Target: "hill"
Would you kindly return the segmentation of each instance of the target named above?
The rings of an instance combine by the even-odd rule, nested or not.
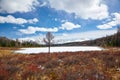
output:
[[[5,37],[0,37],[0,47],[36,47],[41,46],[35,42],[31,41],[27,41],[19,42],[19,40],[18,39],[14,40],[9,39]]]
[[[63,46],[101,46],[106,47],[107,46],[116,47],[120,47],[120,29],[119,27],[117,33],[113,35],[100,38],[93,40],[84,41],[80,42],[73,42],[61,44],[58,45]]]
[[[84,41],[80,42],[72,42],[60,44],[54,44],[50,46],[98,46],[107,47],[105,46],[110,47],[108,46],[115,47],[120,47],[120,29],[119,27],[117,33],[113,35],[100,38],[93,40]],[[42,44],[40,46],[40,43],[33,41],[30,40],[24,41],[25,40],[21,41],[17,40],[19,39],[13,40],[9,39],[5,37],[0,37],[0,47],[33,47],[46,46]]]

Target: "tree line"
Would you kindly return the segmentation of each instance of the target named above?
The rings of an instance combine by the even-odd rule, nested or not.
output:
[[[32,41],[27,41],[19,42],[19,40],[18,39],[14,40],[9,39],[5,37],[0,37],[0,47],[37,47],[41,46],[37,43]]]
[[[43,40],[45,43],[45,45],[42,45],[39,44],[35,42],[31,41],[23,41],[21,44],[21,41],[20,43],[18,39],[14,40],[11,40],[5,37],[0,37],[0,47],[38,47],[47,45],[45,46],[48,46],[49,53],[50,51],[50,46],[53,45],[54,42],[53,41],[54,37],[52,33],[51,32],[47,32],[45,38],[43,38]],[[117,33],[111,36],[108,36],[94,40],[80,42],[76,44],[80,45],[78,46],[82,46],[84,44],[91,46],[98,45],[96,46],[110,47],[108,46],[115,47],[120,47],[120,27],[117,28]],[[74,45],[76,43],[71,43],[71,45]],[[65,45],[67,45],[66,43]]]
[[[106,46],[109,46],[120,47],[120,27],[118,27],[117,32],[117,33],[109,37],[106,37],[104,41],[102,42],[105,43]]]

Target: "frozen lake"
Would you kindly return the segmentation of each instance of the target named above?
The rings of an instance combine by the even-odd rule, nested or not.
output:
[[[103,50],[103,48],[95,46],[65,46],[67,47],[62,46],[60,47],[51,47],[51,52],[70,52],[83,51],[99,51]],[[39,48],[21,48],[21,50],[18,50],[14,52],[16,53],[24,53],[28,54],[33,53],[47,53],[48,51],[48,47],[43,47]]]

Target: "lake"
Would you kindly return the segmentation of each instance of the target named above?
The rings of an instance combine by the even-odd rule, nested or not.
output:
[[[99,51],[103,50],[103,48],[96,46],[62,46],[60,47],[51,47],[51,52],[71,52],[84,51]],[[36,47],[38,48],[21,48],[20,50],[16,50],[15,53],[24,53],[22,54],[26,53],[24,54],[37,53],[47,53],[48,51],[48,47],[38,47],[40,48]]]

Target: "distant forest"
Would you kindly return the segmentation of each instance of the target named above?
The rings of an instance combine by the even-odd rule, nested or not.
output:
[[[118,27],[117,32],[118,33],[113,34],[113,35],[100,38],[94,40],[90,40],[81,42],[72,42],[63,44],[59,44],[59,46],[95,46],[108,47],[120,47],[120,27]]]
[[[81,42],[75,42],[60,44],[56,44],[53,46],[95,46],[110,47],[120,47],[120,27],[118,27],[117,32],[116,34],[109,36],[108,36],[94,40],[85,41]],[[0,37],[0,47],[39,47],[44,45],[41,45],[35,42],[31,41],[27,41],[19,42],[19,40],[18,39],[14,40],[9,39],[5,37]]]
[[[32,41],[27,41],[19,42],[18,39],[14,40],[9,39],[5,37],[0,37],[0,47],[37,47],[41,46],[37,43]]]

